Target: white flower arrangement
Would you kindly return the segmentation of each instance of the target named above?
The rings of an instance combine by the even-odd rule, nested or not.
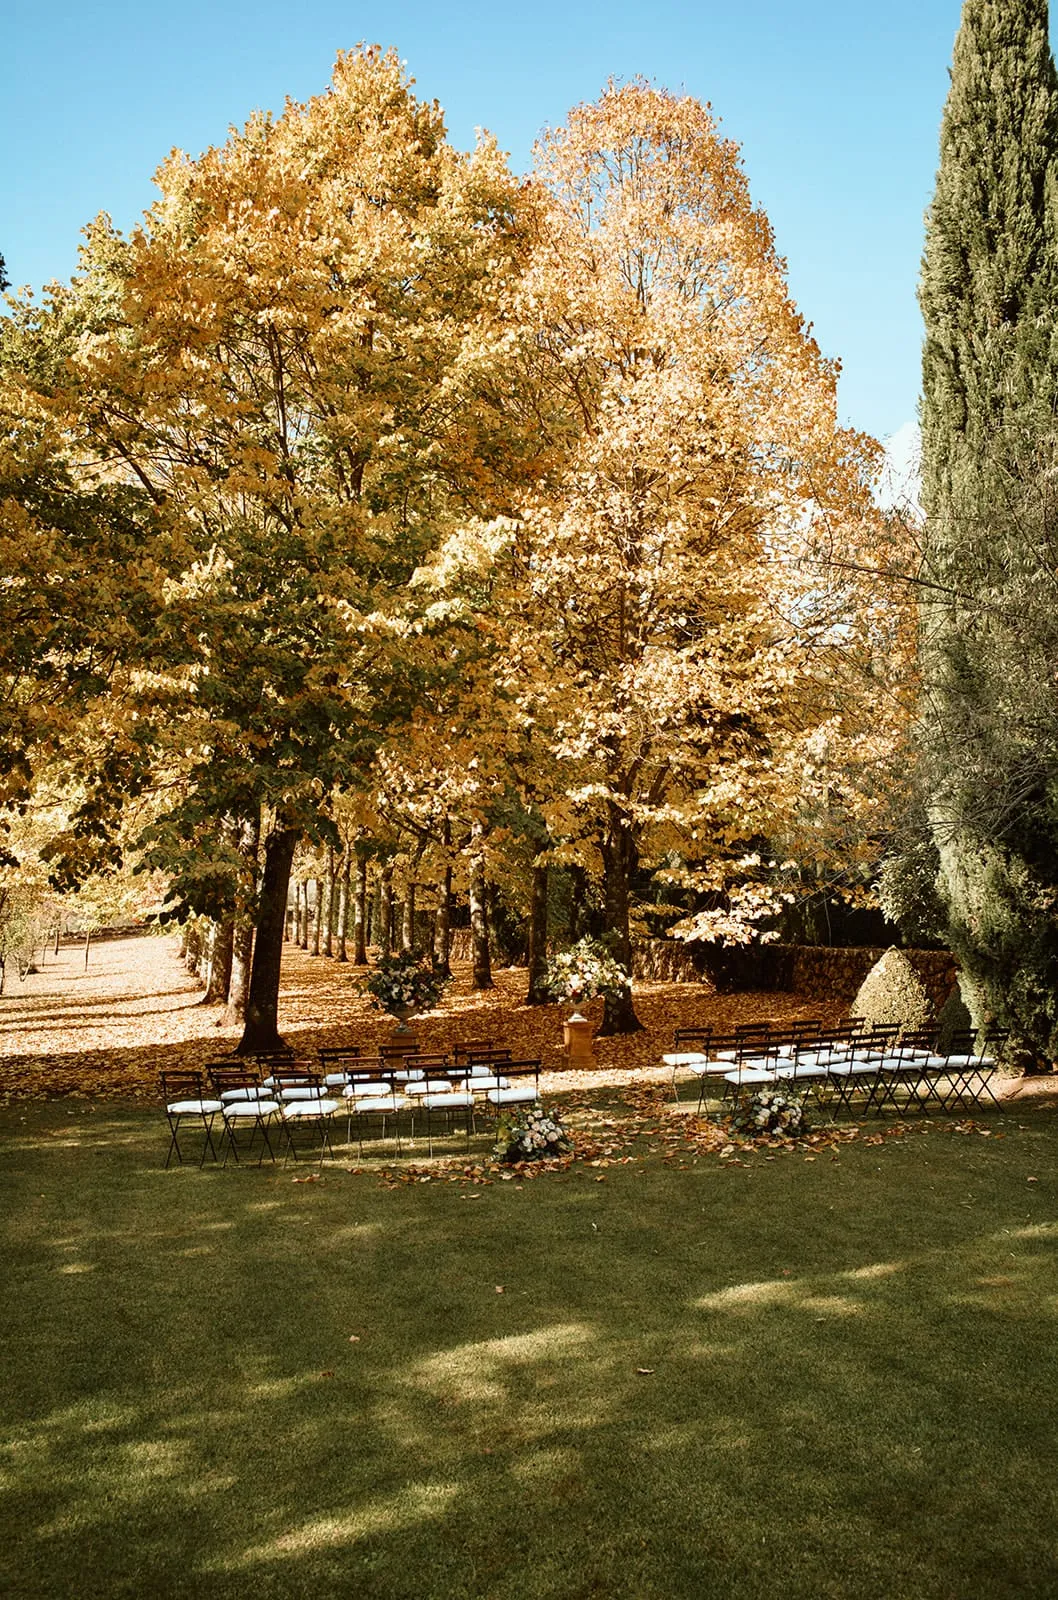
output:
[[[401,1011],[413,1012],[431,1009],[441,996],[448,980],[437,971],[431,962],[410,951],[402,951],[394,955],[381,957],[375,970],[363,986],[383,1010],[397,1015]]]
[[[556,1114],[547,1112],[538,1101],[532,1106],[501,1117],[497,1131],[497,1141],[494,1152],[502,1161],[511,1162],[538,1160],[570,1154],[573,1148],[572,1140]]]
[[[785,1137],[797,1137],[807,1131],[808,1125],[802,1100],[780,1090],[766,1088],[759,1091],[730,1118],[730,1130],[754,1137],[769,1134],[778,1134]]]
[[[552,998],[577,1005],[599,996],[618,998],[630,988],[630,977],[602,942],[586,936],[569,949],[552,956],[547,965],[544,983],[545,990]]]

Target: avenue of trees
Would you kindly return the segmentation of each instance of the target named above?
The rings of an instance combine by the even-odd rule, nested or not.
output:
[[[7,819],[4,873],[43,861],[52,886],[72,891],[136,864],[209,946],[212,994],[245,1021],[244,1049],[273,1044],[284,924],[309,946],[360,963],[368,945],[430,944],[445,964],[453,910],[470,920],[476,983],[489,984],[490,944],[526,940],[533,1000],[549,938],[601,933],[626,967],[636,931],[735,942],[772,932],[790,900],[825,889],[866,895],[888,850],[891,900],[952,941],[974,989],[975,1016],[994,1015],[1025,917],[1041,925],[1036,975],[1016,1025],[1036,1047],[1058,983],[1049,948],[1053,935],[1053,612],[1038,581],[1048,558],[1056,112],[1044,6],[969,2],[960,36],[923,277],[926,532],[881,516],[871,497],[878,445],[837,423],[836,375],[791,303],[767,218],[752,204],[738,152],[700,102],[640,83],[611,87],[542,139],[531,175],[517,178],[487,137],[468,155],[449,146],[438,106],[417,99],[395,56],[365,48],[340,56],[326,94],[250,124],[195,160],[176,152],[157,174],[159,200],[127,238],[97,218],[73,283],[12,302],[0,343],[0,791]],[[606,1029],[635,1028],[631,997],[607,1003]],[[1011,72],[979,70],[986,34]],[[983,878],[996,925],[979,938]],[[1027,651],[1040,670],[1019,695]]]

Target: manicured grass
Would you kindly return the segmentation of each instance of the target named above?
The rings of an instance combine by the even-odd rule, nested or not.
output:
[[[58,1102],[0,1110],[0,1223],[3,1239],[0,1592],[12,1596],[368,1596],[388,1600],[507,1600],[516,1597],[951,1597],[1056,1596],[1058,1134],[1050,1111],[989,1118],[990,1138],[940,1127],[816,1156],[774,1151],[739,1167],[705,1155],[682,1171],[658,1157],[489,1186],[434,1182],[389,1189],[339,1166],[306,1183],[307,1169],[161,1170],[165,1142],[155,1114]]]

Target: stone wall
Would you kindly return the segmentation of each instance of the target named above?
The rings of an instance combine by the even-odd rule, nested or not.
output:
[[[633,976],[640,981],[706,983],[721,993],[755,990],[792,992],[849,1005],[869,971],[885,952],[885,946],[839,947],[776,944],[726,948],[659,939],[637,941],[634,947]],[[922,980],[935,1010],[939,1012],[955,981],[956,967],[950,952],[907,950],[906,955]],[[452,930],[452,959],[469,960],[471,955],[469,930]]]
[[[636,943],[633,976],[645,981],[710,983],[718,993],[757,990],[794,992],[849,1005],[869,971],[884,953],[884,946],[848,947],[757,945],[725,949],[699,945],[681,945],[669,940],[652,940]],[[939,1012],[955,980],[955,964],[950,952],[909,950],[905,953],[923,982],[935,1011]]]
[[[803,946],[791,948],[792,960],[791,989],[821,999],[834,999],[850,1004],[870,970],[885,952],[885,947],[837,948]],[[955,983],[956,965],[949,951],[903,950],[903,952],[925,987],[934,1015],[938,1014]]]

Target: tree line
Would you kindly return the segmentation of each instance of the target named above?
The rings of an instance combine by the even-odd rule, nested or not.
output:
[[[96,218],[72,283],[14,299],[0,338],[0,798],[6,806],[9,873],[25,865],[20,840],[54,801],[39,853],[54,885],[70,891],[131,862],[164,883],[165,915],[203,919],[250,1050],[273,1045],[286,915],[317,877],[363,928],[368,882],[415,936],[417,889],[426,884],[442,962],[451,906],[467,907],[478,985],[489,984],[489,921],[526,927],[532,999],[550,932],[599,931],[627,968],[635,929],[740,941],[772,928],[786,903],[824,883],[866,894],[907,780],[902,741],[915,691],[915,608],[876,574],[907,559],[907,530],[881,517],[870,496],[879,446],[837,420],[836,375],[791,301],[768,220],[752,203],[738,150],[699,101],[639,82],[611,86],[541,139],[531,174],[517,176],[487,135],[467,154],[450,146],[438,105],[419,99],[395,55],[364,47],[339,57],[326,94],[251,121],[196,159],[175,151],[155,177],[160,198],[127,236]],[[636,1027],[631,995],[607,1003],[607,1031]]]

